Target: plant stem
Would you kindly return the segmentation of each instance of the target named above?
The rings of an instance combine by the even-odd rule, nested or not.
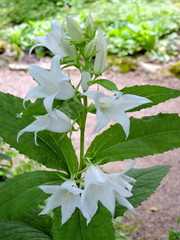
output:
[[[82,119],[80,129],[80,160],[79,171],[81,171],[83,169],[84,165],[84,148],[85,132],[85,128],[87,113],[87,97],[85,96],[83,96],[84,106],[84,111],[82,115]]]

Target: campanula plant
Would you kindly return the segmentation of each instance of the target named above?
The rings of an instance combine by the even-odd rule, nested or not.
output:
[[[0,187],[0,235],[2,240],[15,239],[33,239],[97,240],[101,239],[114,240],[115,236],[112,219],[118,216],[122,216],[125,211],[132,211],[152,194],[159,185],[161,180],[167,173],[171,166],[156,166],[144,169],[134,169],[136,158],[164,152],[179,147],[180,143],[178,133],[180,120],[177,114],[164,114],[136,119],[128,116],[128,111],[135,111],[152,106],[169,99],[179,97],[180,91],[158,86],[135,86],[118,89],[114,82],[100,77],[108,68],[106,63],[107,49],[106,39],[101,29],[95,28],[91,14],[89,14],[84,24],[79,25],[76,21],[74,16],[68,16],[61,25],[56,19],[52,23],[52,30],[44,36],[35,37],[35,43],[30,52],[36,47],[43,46],[50,50],[55,55],[52,59],[50,71],[33,64],[29,65],[29,73],[38,85],[30,89],[23,99],[9,94],[0,93],[1,104],[0,109],[0,134],[5,141],[22,153],[47,167],[47,171],[35,171],[22,174],[5,181]],[[86,121],[90,114],[96,114],[96,122],[92,123],[94,127],[93,133],[98,134],[85,152],[86,134]],[[109,162],[133,159],[122,172],[111,173],[103,171],[103,165]],[[77,68],[81,74],[78,84],[74,83],[70,75],[65,74],[63,70],[72,65]],[[78,149],[80,153],[78,157],[71,140],[72,133],[76,134],[78,130],[80,134]],[[105,94],[99,90],[99,86],[109,90],[110,94]],[[92,85],[98,86],[92,89]],[[108,125],[110,121],[114,124]]]

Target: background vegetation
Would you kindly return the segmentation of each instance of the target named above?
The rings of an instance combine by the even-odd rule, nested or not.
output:
[[[0,0],[0,16],[2,21],[1,24],[0,35],[2,36],[2,40],[8,41],[9,43],[18,45],[24,50],[28,49],[34,44],[32,41],[35,36],[43,35],[51,30],[51,20],[58,19],[61,23],[67,15],[78,15],[77,19],[80,23],[85,19],[89,12],[91,12],[96,25],[102,27],[105,33],[108,43],[108,52],[121,56],[131,55],[140,52],[142,53],[147,52],[153,53],[163,60],[165,55],[179,55],[175,44],[169,44],[169,41],[178,41],[178,34],[180,27],[180,5],[179,1],[161,0],[102,0],[95,1],[89,0],[80,1],[78,0],[39,0],[35,1],[17,0]],[[42,51],[39,48],[35,50],[41,55]]]

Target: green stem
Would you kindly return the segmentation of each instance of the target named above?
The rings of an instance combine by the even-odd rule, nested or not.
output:
[[[79,171],[81,171],[83,169],[84,165],[84,148],[85,132],[85,128],[87,113],[87,97],[85,96],[83,96],[84,106],[84,111],[82,115],[82,119],[80,129],[80,162]]]

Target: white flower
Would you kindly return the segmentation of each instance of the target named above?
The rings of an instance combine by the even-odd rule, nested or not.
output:
[[[80,208],[80,194],[82,191],[83,190],[79,189],[74,181],[68,180],[59,186],[55,185],[56,186],[39,186],[39,188],[43,190],[46,193],[51,194],[53,195],[49,198],[45,207],[41,213],[39,215],[47,214],[47,213],[56,208],[61,206],[61,213],[62,217],[61,224],[63,225],[72,215],[76,208],[76,207]]]
[[[81,86],[84,91],[87,91],[89,87],[88,82],[91,81],[91,76],[89,72],[84,71],[82,72],[81,81]]]
[[[68,32],[70,36],[74,41],[78,42],[78,43],[83,41],[84,37],[83,36],[83,32],[81,28],[72,18],[73,17],[68,16],[66,19]]]
[[[105,69],[107,53],[107,44],[105,39],[103,35],[103,33],[101,29],[99,29],[98,32],[98,36],[96,44],[96,51],[97,51],[94,64],[94,72],[98,74],[103,72]]]
[[[111,119],[121,125],[126,135],[127,138],[129,134],[130,122],[130,121],[128,117],[125,112],[126,111],[143,104],[151,102],[150,100],[144,97],[142,97],[130,94],[124,94],[120,92],[116,91],[114,96],[108,96],[100,92],[93,91],[89,91],[82,94],[91,98],[95,101],[96,113],[96,124],[93,133],[97,132],[107,125],[107,124],[110,120]]]
[[[85,26],[85,30],[89,37],[90,36],[91,37],[94,33],[94,31],[95,33],[93,20],[90,12],[86,19]]]
[[[123,174],[128,171],[133,166],[135,161],[133,161],[127,169],[127,170],[120,173],[112,174],[107,174],[95,166],[91,166],[87,169],[85,177],[85,187],[81,197],[81,209],[82,213],[87,220],[87,225],[95,214],[98,208],[98,201],[100,201],[104,206],[106,208],[111,212],[112,216],[114,216],[115,206],[115,199],[117,199],[118,203],[122,205],[127,207],[131,211],[135,208],[127,201],[126,197],[132,196],[131,190],[132,186],[128,183],[132,182],[134,184],[135,180]]]
[[[55,21],[52,21],[52,31],[51,31],[44,36],[39,36],[34,39],[34,40],[39,42],[39,43],[35,45],[30,49],[30,53],[32,52],[35,47],[39,46],[43,46],[47,48],[56,55],[60,55],[61,59],[62,58],[68,55],[64,52],[61,47],[60,40],[62,38],[66,38],[66,36],[63,29],[63,25],[60,25],[57,20],[53,20]]]
[[[29,91],[25,97],[23,102],[30,98],[45,98],[44,101],[44,105],[47,111],[51,111],[53,102],[54,98],[55,99],[65,100],[73,97],[74,95],[74,90],[72,86],[67,80],[69,80],[69,76],[61,73],[60,64],[59,65],[60,58],[59,56],[55,56],[52,60],[51,66],[51,70],[49,71],[45,69],[34,64],[30,64],[29,71],[34,80],[38,83],[39,83],[39,86],[33,88]]]
[[[17,141],[18,141],[21,135],[26,132],[34,132],[35,134],[35,144],[38,145],[37,142],[37,132],[44,130],[48,130],[54,132],[61,133],[69,131],[72,127],[70,119],[62,112],[58,110],[53,110],[45,115],[39,116],[35,116],[36,120],[26,127],[20,131],[19,132],[17,136]]]

